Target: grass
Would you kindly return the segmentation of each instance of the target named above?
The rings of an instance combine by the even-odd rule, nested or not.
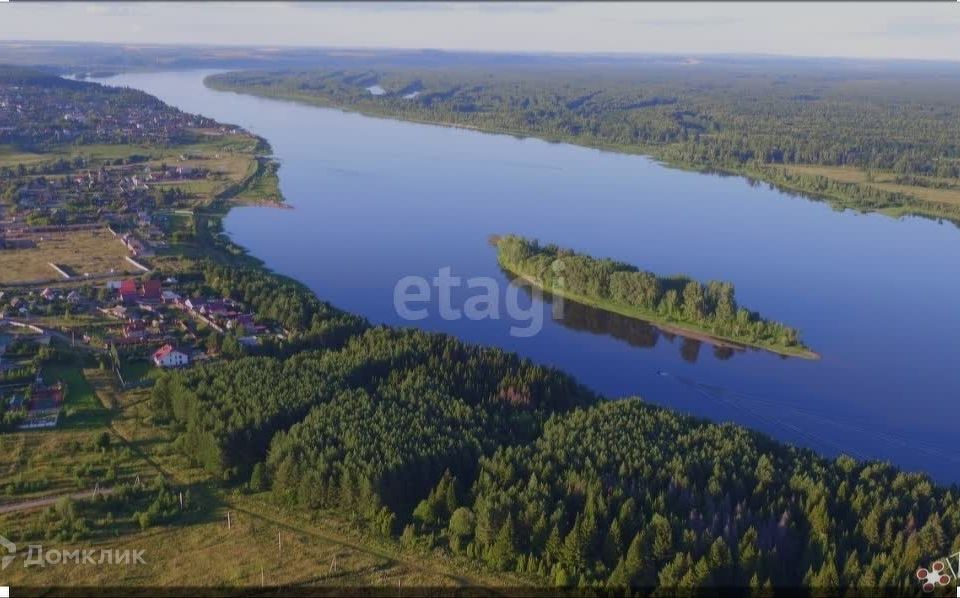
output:
[[[45,383],[50,384],[61,381],[66,385],[67,391],[60,425],[66,429],[101,427],[106,425],[109,420],[109,413],[95,393],[93,388],[87,380],[79,366],[71,365],[48,365],[41,370]]]
[[[404,590],[409,588],[473,586],[518,587],[527,581],[506,575],[486,573],[468,561],[401,547],[395,540],[366,536],[336,513],[281,509],[265,496],[218,488],[204,471],[171,448],[177,431],[152,425],[148,405],[149,391],[118,392],[109,375],[94,369],[85,372],[102,403],[114,406],[109,427],[0,436],[0,469],[11,476],[45,477],[49,482],[42,492],[20,493],[5,502],[24,500],[27,496],[53,495],[76,491],[75,471],[82,466],[98,471],[114,460],[121,460],[120,480],[129,480],[137,476],[147,481],[160,473],[179,488],[188,487],[202,509],[187,513],[171,524],[140,530],[125,520],[92,522],[96,532],[89,538],[69,542],[68,548],[142,550],[146,564],[133,566],[61,566],[8,568],[6,582],[17,586],[244,587],[259,588],[262,580],[265,586],[336,588],[377,587]],[[22,535],[41,517],[41,510],[0,514],[0,534],[17,541],[22,561],[29,543]],[[101,431],[108,429],[114,442],[108,452],[96,452],[86,448]],[[62,547],[45,541],[45,548]]]
[[[960,188],[954,189],[945,189],[899,184],[895,182],[896,173],[881,171],[871,171],[869,178],[866,169],[847,167],[808,165],[786,165],[782,167],[793,173],[821,176],[841,182],[860,184],[890,192],[897,192],[909,195],[919,200],[933,203],[960,206]],[[934,177],[922,177],[934,182],[952,182]]]
[[[302,587],[332,588],[377,586],[398,589],[418,587],[453,587],[467,583],[482,583],[487,580],[469,577],[433,563],[429,559],[407,558],[351,541],[300,521],[292,529],[288,522],[271,514],[269,508],[249,497],[239,497],[228,501],[194,521],[179,525],[151,528],[115,538],[105,538],[90,542],[71,543],[71,548],[77,546],[121,550],[142,550],[146,564],[125,566],[86,566],[10,567],[7,582],[15,586],[41,586],[222,587]],[[31,517],[20,514],[0,517],[0,529],[17,528],[26,524]],[[226,511],[231,512],[231,525],[227,528]],[[283,548],[278,548],[278,535]]]
[[[32,248],[0,250],[0,284],[13,284],[34,281],[65,281],[49,264],[54,263],[76,276],[108,274],[114,271],[118,273],[138,272],[132,265],[125,261],[128,251],[120,241],[105,229],[100,230],[56,232],[37,234],[33,236],[38,246]]]
[[[0,145],[0,167],[14,167],[21,163],[27,166],[45,161],[49,159],[48,155],[25,152],[11,145]]]
[[[146,377],[156,369],[147,359],[135,360],[137,361],[124,360],[121,365],[120,370],[124,380],[127,384],[138,382]]]
[[[251,204],[274,203],[281,203],[282,199],[279,189],[279,179],[277,174],[278,166],[276,162],[260,159],[256,162],[256,169],[243,184],[242,188],[236,195],[231,198],[235,202]]]

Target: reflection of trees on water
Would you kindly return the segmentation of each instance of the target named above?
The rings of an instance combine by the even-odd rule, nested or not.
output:
[[[680,350],[681,357],[686,361],[692,364],[696,363],[699,356],[700,350],[702,345],[701,341],[683,337]]]
[[[609,336],[625,342],[634,347],[653,348],[662,337],[672,344],[678,335],[661,330],[648,322],[582,304],[569,299],[563,299],[563,319],[554,320],[566,328],[577,331]],[[693,363],[697,361],[703,342],[681,336],[680,354],[684,360]],[[529,301],[532,297],[532,285],[508,271],[501,268],[502,272],[512,285],[520,288]],[[719,360],[728,360],[736,353],[731,347],[713,346],[713,355]],[[548,292],[541,290],[544,303],[551,306],[550,314],[555,297]]]

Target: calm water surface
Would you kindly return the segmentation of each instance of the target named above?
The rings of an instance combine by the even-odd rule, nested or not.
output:
[[[206,89],[202,71],[120,75],[106,82],[141,88],[183,109],[242,126],[268,139],[281,163],[281,189],[294,210],[246,208],[232,210],[224,225],[230,236],[275,270],[305,282],[323,298],[377,322],[406,326],[392,307],[395,282],[407,275],[435,276],[446,265],[459,277],[490,276],[507,285],[488,240],[490,234],[512,232],[632,263],[654,272],[733,281],[741,304],[799,328],[807,344],[824,355],[821,361],[786,359],[756,351],[730,353],[662,334],[642,323],[569,306],[564,322],[546,320],[541,334],[526,339],[509,335],[509,321],[443,321],[432,303],[431,317],[415,324],[475,342],[499,346],[561,368],[608,396],[641,395],[648,400],[719,421],[735,421],[825,453],[888,460],[910,469],[924,469],[942,481],[960,481],[960,457],[954,454],[951,429],[960,389],[959,229],[950,224],[835,211],[825,204],[796,197],[739,178],[697,174],[666,168],[648,159],[541,141],[401,122]]]

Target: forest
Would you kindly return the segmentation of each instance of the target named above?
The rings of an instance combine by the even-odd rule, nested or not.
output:
[[[797,330],[778,322],[767,320],[737,304],[734,285],[728,282],[711,281],[704,285],[685,276],[664,277],[609,259],[598,259],[552,245],[541,246],[538,242],[508,234],[497,241],[498,259],[501,266],[550,292],[633,317],[673,323],[697,331],[705,331],[720,338],[811,358],[816,356],[801,343]]]
[[[715,424],[646,403],[640,399],[603,400],[561,372],[533,364],[505,351],[469,345],[445,335],[375,326],[353,337],[341,348],[304,352],[289,358],[251,357],[164,374],[151,392],[154,419],[180,433],[175,446],[232,486],[267,492],[278,506],[316,512],[332,510],[346,515],[368,532],[397,538],[406,546],[458,555],[494,570],[515,572],[557,587],[594,587],[620,592],[628,588],[665,591],[695,587],[812,588],[910,591],[916,565],[944,555],[960,538],[960,515],[956,489],[935,485],[927,475],[903,473],[887,463],[858,462],[845,455],[831,460],[731,424]]]
[[[613,64],[485,67],[391,67],[227,72],[206,78],[210,87],[336,106],[415,121],[448,124],[646,154],[692,168],[740,173],[827,198],[839,205],[865,211],[884,209],[960,220],[960,208],[953,202],[924,200],[912,194],[880,190],[863,185],[842,185],[826,190],[822,182],[785,177],[768,169],[789,165],[842,166],[893,173],[923,181],[921,186],[958,184],[960,169],[960,83],[955,75],[893,66],[857,68],[826,62],[820,65],[787,62],[775,65],[728,63],[695,64],[664,61]],[[385,93],[376,96],[366,89],[377,84]]]

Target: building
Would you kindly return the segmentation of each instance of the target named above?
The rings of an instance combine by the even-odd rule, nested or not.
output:
[[[131,303],[136,301],[138,297],[138,291],[135,279],[128,279],[123,281],[122,280],[119,290],[119,295],[121,300],[125,303]]]
[[[168,344],[154,352],[152,358],[155,365],[164,368],[181,367],[189,364],[189,356],[185,353],[176,349],[172,345]]]
[[[141,297],[143,301],[150,302],[159,302],[162,297],[162,282],[159,280],[147,280],[142,285],[142,290]]]

